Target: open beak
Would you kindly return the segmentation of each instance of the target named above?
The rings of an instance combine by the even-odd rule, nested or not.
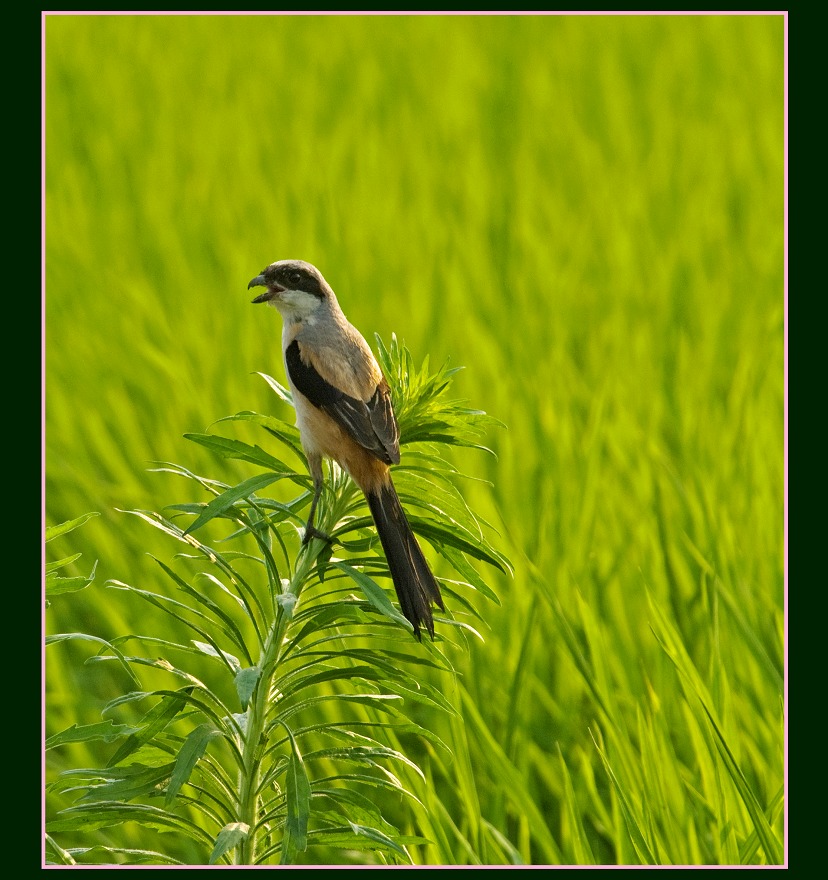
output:
[[[272,299],[285,289],[277,284],[269,285],[262,273],[253,278],[248,285],[248,289],[255,287],[266,287],[267,290],[252,300],[252,303],[260,303],[267,302]]]

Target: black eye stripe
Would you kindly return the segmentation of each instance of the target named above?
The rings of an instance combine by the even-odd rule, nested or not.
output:
[[[322,288],[322,283],[316,275],[300,268],[280,267],[271,271],[271,276],[282,288],[304,292],[323,300],[325,295]]]

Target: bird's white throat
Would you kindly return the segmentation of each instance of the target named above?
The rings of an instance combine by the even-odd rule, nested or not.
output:
[[[306,321],[312,323],[314,314],[321,304],[320,298],[304,291],[292,290],[283,290],[268,303],[278,309],[285,321],[296,322]]]

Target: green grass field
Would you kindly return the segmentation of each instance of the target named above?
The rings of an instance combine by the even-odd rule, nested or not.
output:
[[[416,720],[450,745],[451,756],[412,736],[404,742],[426,781],[411,780],[420,804],[389,803],[398,829],[431,841],[410,846],[412,860],[428,864],[769,864],[784,859],[784,19],[780,16],[353,16],[49,16],[46,20],[46,519],[50,526],[96,510],[102,515],[49,545],[49,559],[82,552],[71,573],[97,575],[87,590],[56,598],[45,614],[49,633],[86,632],[110,639],[138,628],[165,637],[174,625],[130,596],[104,587],[108,578],[160,589],[156,556],[169,562],[180,548],[121,509],[161,510],[171,504],[204,500],[178,477],[149,469],[168,460],[232,485],[256,471],[183,439],[242,409],[293,418],[255,371],[283,379],[278,315],[251,304],[246,282],[274,259],[302,258],[318,266],[367,340],[397,334],[419,363],[462,365],[452,391],[505,424],[485,437],[496,457],[472,451],[453,458],[474,480],[459,484],[467,503],[500,532],[494,543],[514,564],[514,577],[480,569],[501,605],[475,595],[484,640],[450,648],[456,674],[426,672],[459,715],[416,706]],[[47,649],[47,734],[100,720],[101,706],[124,690],[124,678],[102,664],[82,665],[95,646],[63,642]],[[165,850],[186,863],[206,855],[193,843],[130,823],[89,834],[82,842]],[[50,750],[47,782],[68,768],[100,766],[112,749],[99,742]],[[307,862],[375,862],[380,856],[321,848],[306,853]],[[73,800],[57,790],[47,796],[50,817]],[[438,576],[448,572],[426,545]]]

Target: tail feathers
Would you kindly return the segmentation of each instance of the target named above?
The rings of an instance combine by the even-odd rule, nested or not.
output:
[[[398,599],[404,615],[413,625],[415,636],[420,639],[420,624],[424,624],[432,639],[435,637],[431,606],[433,601],[444,611],[444,605],[437,582],[428,565],[404,512],[393,484],[389,482],[376,492],[367,493],[366,497],[388,562]]]

